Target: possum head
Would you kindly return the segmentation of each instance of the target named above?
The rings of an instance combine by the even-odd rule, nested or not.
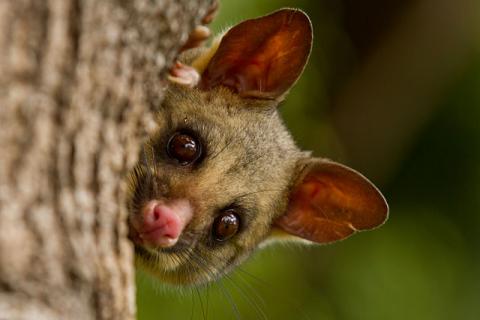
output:
[[[251,254],[258,246],[280,233],[318,243],[327,243],[342,239],[359,230],[371,229],[383,223],[387,216],[388,208],[380,192],[362,175],[342,165],[322,159],[313,158],[298,149],[278,114],[277,109],[279,103],[303,71],[311,49],[312,33],[310,21],[304,13],[298,10],[284,9],[260,18],[245,21],[229,30],[212,48],[194,50],[186,55],[185,62],[196,66],[202,80],[197,87],[191,88],[174,84],[170,85],[157,119],[158,131],[144,146],[139,163],[131,175],[130,236],[134,243],[138,263],[163,281],[177,285],[194,285],[214,280],[225,274]]]

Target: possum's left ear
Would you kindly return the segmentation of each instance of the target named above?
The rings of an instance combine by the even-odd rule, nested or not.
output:
[[[296,182],[290,194],[287,212],[274,222],[274,227],[278,228],[290,235],[318,243],[328,243],[343,239],[358,231],[367,230],[380,226],[388,218],[388,205],[379,190],[366,178],[359,173],[347,167],[337,163],[320,159],[309,159],[300,163],[303,168],[297,177]]]
[[[301,11],[292,9],[282,9],[269,15],[244,21],[233,27],[223,36],[217,49],[203,72],[199,86],[201,89],[208,90],[219,85],[228,87],[243,97],[266,99],[274,99],[281,98],[295,82],[301,74],[308,59],[312,42],[312,29],[310,21],[306,14]]]

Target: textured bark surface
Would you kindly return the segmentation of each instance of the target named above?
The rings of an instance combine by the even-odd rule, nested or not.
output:
[[[210,0],[50,0],[0,0],[0,168],[0,319],[132,319],[135,313],[133,259],[132,249],[126,238],[125,187],[123,181],[126,171],[134,165],[142,139],[153,126],[153,113],[161,101],[166,71],[191,30],[207,10]]]

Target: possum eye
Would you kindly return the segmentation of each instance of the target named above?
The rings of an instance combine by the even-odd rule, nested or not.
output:
[[[186,165],[190,164],[194,162],[200,157],[201,151],[201,146],[197,139],[196,139],[191,135],[187,133],[177,132],[170,138],[167,144],[167,152],[170,157],[178,161],[182,165]]]
[[[219,216],[214,220],[212,233],[215,240],[220,241],[225,241],[229,239],[235,235],[238,231],[240,223],[240,220],[236,213],[232,210],[226,210],[223,214]]]

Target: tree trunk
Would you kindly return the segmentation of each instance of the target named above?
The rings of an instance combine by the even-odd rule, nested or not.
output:
[[[142,140],[153,127],[153,114],[162,100],[166,71],[191,30],[207,10],[210,0],[2,0],[0,4],[0,295],[0,319],[129,319],[135,316],[135,290],[132,248],[127,237],[124,175],[135,164]]]

